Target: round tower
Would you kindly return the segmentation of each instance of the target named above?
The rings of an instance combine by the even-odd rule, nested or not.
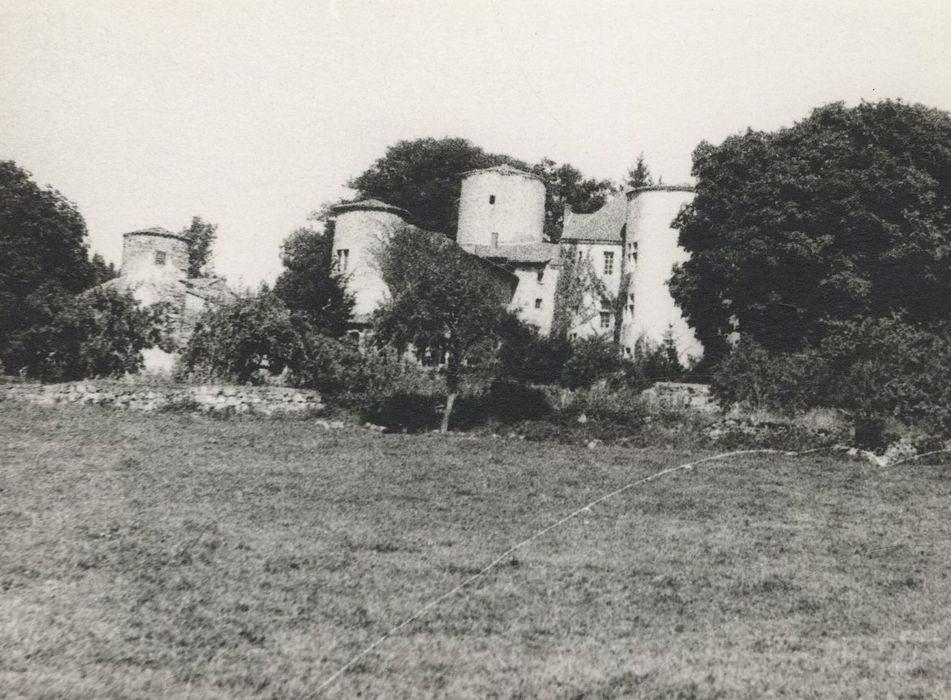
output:
[[[663,343],[668,333],[672,336],[682,361],[702,355],[702,347],[671,295],[668,284],[675,266],[689,259],[689,255],[679,244],[679,233],[672,223],[682,207],[694,199],[694,187],[686,185],[639,187],[628,192],[627,232],[628,242],[625,252],[630,258],[628,269],[632,272],[629,292],[630,313],[625,316],[626,323],[622,326],[622,344],[632,348],[640,341],[645,341],[656,348]]]
[[[354,294],[355,302],[353,313],[356,321],[362,322],[385,300],[387,289],[380,272],[377,257],[384,241],[404,224],[408,214],[405,210],[373,199],[334,206],[335,221],[332,252],[335,269],[345,275],[347,288]]]
[[[189,240],[184,236],[172,233],[162,228],[152,228],[123,234],[123,248],[121,270],[121,276],[131,281],[151,279],[157,277],[171,275],[178,277],[187,275],[189,256]]]
[[[494,247],[543,242],[546,191],[544,182],[540,177],[505,164],[500,166],[462,173],[462,180],[457,237],[457,243],[461,245],[478,245]]]

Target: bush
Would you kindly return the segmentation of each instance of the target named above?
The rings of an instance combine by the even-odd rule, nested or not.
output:
[[[302,337],[289,312],[280,299],[266,289],[262,289],[258,294],[241,297],[228,304],[208,309],[200,317],[180,359],[180,373],[187,377],[203,379],[220,379],[241,384],[263,382],[268,375],[275,376],[300,365],[304,357]]]
[[[518,382],[542,384],[552,384],[561,381],[563,367],[572,354],[572,346],[566,339],[552,336],[541,336],[537,329],[516,319],[511,319],[503,329],[502,340],[498,353],[503,376]]]
[[[594,336],[575,341],[572,345],[572,355],[564,364],[562,375],[563,386],[573,389],[589,387],[599,380],[603,380],[613,387],[624,387],[634,389],[645,389],[651,384],[638,364],[623,357],[617,345],[605,337]]]
[[[162,329],[167,325],[164,308],[142,308],[132,296],[109,289],[96,289],[78,296],[41,292],[31,298],[31,305],[40,320],[18,338],[20,356],[25,362],[23,369],[27,375],[47,381],[70,381],[84,378],[117,377],[140,370],[143,364],[142,350],[155,345],[163,346],[167,340]]]
[[[865,318],[828,324],[828,332],[818,348],[787,354],[771,354],[748,338],[742,338],[729,356],[719,364],[714,374],[711,390],[722,405],[737,403],[784,412],[814,407],[844,408],[854,415],[862,432],[871,432],[863,440],[875,442],[872,432],[880,432],[884,419],[891,417],[940,433],[951,434],[951,333],[947,327],[926,328],[908,323],[896,316],[882,319]]]

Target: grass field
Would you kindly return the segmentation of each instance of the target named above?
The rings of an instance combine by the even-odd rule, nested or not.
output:
[[[308,421],[215,419],[191,415],[123,413],[106,409],[46,409],[0,402],[0,694],[4,697],[311,697],[319,683],[382,633],[483,566],[509,546],[586,502],[629,481],[701,456],[674,450],[586,449],[491,438],[381,435],[357,430],[324,431]],[[698,467],[624,493],[532,543],[474,585],[386,641],[326,689],[327,697],[557,697],[572,698],[951,697],[951,467],[906,465],[890,471],[834,457],[756,456]]]

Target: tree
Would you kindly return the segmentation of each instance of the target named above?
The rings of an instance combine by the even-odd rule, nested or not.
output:
[[[411,141],[403,140],[388,148],[385,155],[379,159],[365,172],[349,181],[348,185],[359,192],[361,198],[376,198],[407,210],[413,223],[425,229],[447,234],[451,238],[455,238],[462,173],[470,170],[496,166],[505,163],[527,170],[526,164],[508,156],[488,153],[463,138],[424,138]]]
[[[30,376],[49,381],[70,381],[85,378],[116,377],[139,371],[143,364],[142,350],[156,345],[169,350],[162,328],[166,325],[166,309],[159,305],[144,308],[129,294],[110,289],[98,289],[76,296],[46,288],[30,298],[34,308],[41,308],[45,318],[35,323],[18,338],[19,352],[24,361],[22,366]]]
[[[44,295],[79,292],[98,283],[96,268],[88,259],[85,222],[75,206],[57,191],[49,187],[41,188],[32,179],[31,174],[11,161],[0,161],[0,259],[3,263],[0,267],[0,363],[8,369],[15,369],[23,365],[24,358],[13,351],[13,347],[23,347],[17,338],[34,322],[44,317],[40,308],[28,302],[29,298],[42,289]]]
[[[774,353],[818,345],[825,333],[824,321],[904,314],[911,323],[927,324],[947,318],[951,309],[951,148],[951,117],[945,112],[891,100],[848,108],[842,102],[823,106],[793,126],[771,133],[751,131],[727,138],[719,147],[701,142],[694,154],[693,174],[697,177],[696,197],[676,220],[682,246],[692,255],[673,275],[671,290],[704,346],[709,360],[726,355],[729,335],[739,329]]]
[[[276,280],[274,292],[291,311],[303,314],[314,329],[329,336],[338,337],[345,333],[350,319],[354,303],[353,295],[346,291],[345,274],[335,271],[332,265],[332,237],[309,228],[298,228],[282,243],[281,258],[285,269]]]
[[[402,351],[411,347],[419,353],[444,357],[447,398],[441,428],[444,432],[448,429],[450,414],[459,390],[462,369],[471,355],[478,347],[498,334],[507,316],[506,305],[510,292],[507,279],[502,284],[487,270],[487,263],[467,254],[447,239],[406,226],[393,234],[381,250],[379,263],[383,279],[389,288],[391,298],[375,313],[374,328],[378,343],[393,345]]]
[[[181,365],[186,374],[223,379],[243,384],[262,381],[264,375],[278,375],[287,368],[296,368],[302,361],[303,347],[300,333],[293,320],[290,312],[273,292],[263,287],[258,293],[240,297],[228,304],[208,309],[201,316],[181,356]]]
[[[634,166],[628,170],[627,176],[625,182],[628,187],[635,188],[647,187],[655,185],[655,182],[649,167],[646,162],[643,152],[638,155],[637,161]]]
[[[609,196],[617,192],[618,188],[612,181],[587,178],[576,168],[569,164],[559,164],[545,157],[541,162],[532,167],[531,171],[544,179],[546,184],[546,197],[544,234],[548,240],[556,243],[562,234],[565,206],[577,213],[591,213],[601,208]]]
[[[190,225],[180,232],[189,240],[189,258],[187,276],[192,278],[211,274],[211,252],[212,246],[217,236],[218,225],[204,221],[200,216],[194,216]]]

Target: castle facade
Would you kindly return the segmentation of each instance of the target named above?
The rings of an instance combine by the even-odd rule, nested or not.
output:
[[[561,239],[557,244],[544,240],[545,185],[539,176],[505,165],[463,173],[456,244],[466,251],[507,271],[512,276],[510,308],[545,335],[551,332],[556,321],[556,306],[565,304],[565,289],[575,289],[568,317],[558,320],[571,339],[601,334],[616,340],[626,355],[634,355],[639,345],[657,346],[671,337],[682,360],[701,357],[703,349],[666,287],[674,265],[687,259],[687,254],[678,244],[678,233],[671,225],[679,210],[694,197],[690,186],[652,186],[615,194],[594,214],[575,214],[566,210]],[[355,298],[355,325],[367,324],[373,311],[387,299],[388,290],[374,261],[387,236],[406,224],[408,212],[375,199],[336,206],[332,263],[347,276],[347,283]]]

